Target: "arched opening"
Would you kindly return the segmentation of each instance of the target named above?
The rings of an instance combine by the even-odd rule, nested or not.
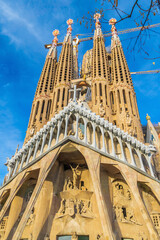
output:
[[[141,156],[142,160],[145,170],[148,174],[152,174],[150,172],[149,165],[145,156],[142,154]]]
[[[126,96],[124,88],[122,91],[123,95],[124,104],[128,103],[126,101]]]
[[[95,132],[96,141],[96,145],[98,149],[102,149],[102,135],[101,131],[99,127],[96,127]]]
[[[95,106],[97,103],[97,84],[95,84]]]
[[[50,113],[51,109],[52,101],[51,99],[49,100],[48,100],[46,114],[46,120],[49,120]]]
[[[125,158],[127,161],[127,162],[131,164],[131,158],[129,150],[126,144],[126,143],[123,142],[122,144]]]
[[[122,155],[121,148],[119,142],[117,138],[114,138],[114,143],[115,153],[118,158],[122,159]]]
[[[84,127],[84,121],[81,117],[78,122],[78,138],[81,140],[85,139],[84,138],[84,130],[85,132]]]
[[[52,137],[51,146],[52,148],[54,146],[56,142],[57,134],[58,129],[57,126],[55,126]]]
[[[105,138],[105,146],[107,153],[111,154],[112,152],[112,147],[111,140],[110,136],[108,132],[105,132],[104,136]]]
[[[99,92],[101,98],[102,95],[102,84],[100,82],[99,87]]]
[[[60,130],[59,141],[63,140],[65,132],[65,123],[66,123],[64,119],[61,124]]]
[[[76,132],[76,116],[73,114],[72,113],[68,121],[68,127],[67,132],[68,136],[74,136]]]
[[[36,105],[36,109],[35,110],[33,123],[37,122],[36,121],[36,118],[38,113],[39,105],[39,100]]]
[[[43,115],[45,103],[45,100],[43,100],[42,103],[41,111],[39,121],[42,122]]]
[[[132,152],[133,158],[135,162],[137,167],[140,168],[141,168],[141,165],[139,157],[136,151],[134,150],[136,149],[132,149]]]
[[[43,140],[41,136],[40,140],[36,154],[36,159],[40,154]]]
[[[159,232],[160,228],[160,207],[159,202],[157,198],[153,192],[152,191],[150,187],[145,184],[141,183],[138,184],[138,185],[143,201],[148,212],[151,218],[154,225],[158,232]]]
[[[47,151],[48,150],[48,146],[50,137],[50,131],[48,131],[46,136],[45,143],[43,148],[43,152]]]
[[[91,123],[89,121],[87,124],[87,141],[89,145],[90,143],[90,146],[93,142],[93,128]]]
[[[1,196],[0,199],[0,212],[1,210],[2,209],[10,194],[10,189],[8,190],[4,190],[4,191]]]
[[[105,85],[105,94],[106,104],[107,106],[107,85]]]
[[[31,113],[28,127],[30,127],[32,120],[32,118],[33,114],[35,105],[34,103],[31,111]]]

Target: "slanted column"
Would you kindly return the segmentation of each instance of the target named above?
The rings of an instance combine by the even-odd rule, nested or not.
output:
[[[42,136],[43,138],[41,149],[40,152],[40,156],[43,152],[43,151],[46,139],[47,135],[48,132],[46,131],[45,130]]]
[[[29,161],[31,154],[33,150],[33,145],[31,145],[29,149],[28,156],[26,162],[26,166],[29,162]]]
[[[58,122],[58,128],[56,140],[56,144],[57,144],[59,140],[60,130],[62,121],[60,119]]]
[[[111,131],[110,133],[108,130],[109,137],[110,136],[112,148],[112,155],[115,157],[116,156],[115,151],[114,143],[113,139],[113,135]]]
[[[65,123],[65,131],[64,138],[67,137],[68,123],[69,116],[70,115],[66,114]]]
[[[101,150],[105,152],[106,152],[105,143],[104,129],[103,127],[100,127],[102,135],[102,143],[103,145]]]
[[[25,159],[27,154],[25,150],[22,157],[21,164],[19,169],[19,173],[21,171],[23,166],[24,162]]]
[[[84,118],[84,142],[87,143],[87,124],[88,122],[86,118]]]
[[[76,114],[76,129],[75,138],[79,139],[78,138],[78,128],[79,116],[80,115]]]
[[[8,167],[9,172],[8,175],[8,181],[10,179],[13,169],[13,165],[11,164],[9,164]]]
[[[137,149],[136,150],[137,154],[139,158],[141,166],[141,171],[142,169],[145,173],[146,171],[145,169],[144,166],[141,155],[140,151]]]
[[[50,130],[50,136],[48,146],[48,150],[50,148],[52,139],[53,133],[55,127],[53,125]]]
[[[18,158],[17,157],[16,163],[13,174],[13,177],[15,175],[19,164],[20,159]]]
[[[135,162],[133,156],[132,150],[130,144],[126,143],[129,150],[131,159],[131,163],[132,165],[137,167]]]
[[[128,162],[127,161],[125,157],[123,146],[121,138],[117,137],[119,141],[120,146],[122,155],[122,159],[124,162]]]
[[[152,177],[156,177],[154,175],[153,169],[151,163],[152,154],[150,154],[146,155],[146,156],[149,167],[150,172]]]
[[[38,139],[37,137],[35,149],[34,150],[33,159],[35,159],[37,152],[40,142],[40,136]]]
[[[96,141],[95,128],[95,123],[93,123],[93,144],[92,144],[95,149],[96,147]]]

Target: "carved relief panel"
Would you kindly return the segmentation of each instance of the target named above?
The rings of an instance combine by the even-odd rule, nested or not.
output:
[[[91,199],[93,192],[87,190],[84,183],[85,182],[81,180],[82,169],[81,171],[78,164],[75,168],[70,165],[70,167],[72,171],[72,177],[66,177],[65,180],[63,190],[60,194],[61,200],[60,207],[58,213],[56,214],[56,218],[61,218],[68,215],[69,216],[73,218],[75,218],[77,214],[78,215],[82,217],[89,218],[94,218],[94,215],[92,211],[92,206]]]
[[[115,223],[116,228],[121,230],[120,231],[120,235],[125,236],[123,239],[145,240],[149,240],[148,235],[148,231],[146,227],[145,226],[144,221],[140,214],[139,213],[140,209],[138,209],[138,206],[127,184],[122,180],[116,180],[112,182],[112,193],[113,200],[112,198],[113,204],[113,219]]]
[[[113,182],[113,201],[114,219],[116,219],[118,221],[125,223],[135,224],[137,225],[141,225],[141,223],[137,221],[136,217],[134,212],[132,195],[128,187],[124,182],[120,181],[117,181]]]

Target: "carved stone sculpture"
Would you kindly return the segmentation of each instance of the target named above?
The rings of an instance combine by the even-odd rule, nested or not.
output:
[[[73,189],[77,189],[77,181],[78,175],[79,177],[81,173],[78,169],[79,165],[78,164],[76,168],[73,168],[70,164],[71,170],[72,168],[73,178]]]
[[[114,185],[113,190],[113,209],[115,214],[115,218],[116,220],[124,223],[128,223],[132,224],[141,225],[141,224],[137,222],[134,212],[134,210],[132,207],[132,201],[133,201],[131,193],[126,184],[122,182],[116,182],[112,185]]]
[[[85,134],[83,134],[81,129],[79,127],[78,129],[78,135],[81,141],[82,139],[83,141],[84,135]]]
[[[100,104],[99,113],[101,117],[104,117],[105,115],[105,110],[102,104]]]
[[[74,232],[72,236],[72,240],[78,240],[78,236],[76,232]]]
[[[50,240],[50,238],[48,234],[46,234],[44,238],[44,240]]]
[[[26,224],[26,226],[28,226],[32,224],[33,224],[33,223],[35,219],[34,209],[33,209],[28,220]]]

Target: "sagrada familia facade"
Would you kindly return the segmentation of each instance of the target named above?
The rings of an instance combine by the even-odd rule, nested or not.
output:
[[[160,150],[159,139],[156,139],[155,144],[145,143],[137,105],[136,97],[130,73],[120,40],[115,26],[117,21],[113,17],[110,21],[112,35],[111,42],[111,51],[107,52],[100,23],[100,14],[96,13],[94,17],[96,22],[93,40],[93,48],[85,53],[83,59],[81,72],[79,75],[77,55],[77,40],[72,38],[72,18],[67,21],[68,27],[59,58],[57,60],[58,30],[53,31],[54,39],[50,46],[38,84],[32,106],[29,122],[23,147],[11,158],[7,160],[6,165],[8,169],[8,173],[0,190],[0,239],[7,240],[156,240],[160,239],[160,170],[158,158]],[[152,126],[148,115],[147,119],[151,130]]]

